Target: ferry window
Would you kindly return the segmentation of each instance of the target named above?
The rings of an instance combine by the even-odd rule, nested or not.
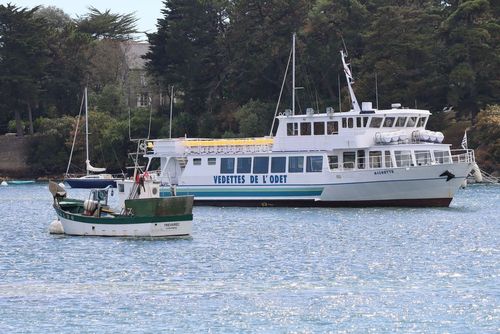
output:
[[[323,157],[324,156],[308,156],[306,160],[306,172],[320,172],[322,171]]]
[[[300,135],[311,135],[311,123],[309,122],[301,122],[300,125]]]
[[[370,124],[370,128],[379,128],[382,124],[383,118],[381,117],[372,117],[371,120]]]
[[[201,165],[201,158],[194,158],[193,161],[193,165]]]
[[[369,118],[370,117],[363,117],[363,127],[367,127],[368,122]]]
[[[342,127],[345,128],[353,128],[354,125],[353,118],[342,118]]]
[[[434,156],[436,163],[440,164],[449,163],[450,163],[450,156],[448,151],[434,151]]]
[[[339,167],[338,160],[338,156],[336,155],[332,156],[328,156],[329,167],[331,170],[340,168]]]
[[[390,168],[394,167],[393,166],[391,156],[391,152],[389,151],[385,151],[385,167]]]
[[[344,169],[353,169],[355,165],[356,155],[356,153],[354,152],[344,152],[343,155],[343,165]]]
[[[302,173],[303,171],[304,157],[300,156],[296,156],[298,157],[289,157],[289,164],[288,171],[291,173]]]
[[[221,158],[221,162],[220,171],[221,174],[230,174],[234,173],[235,158]]]
[[[124,193],[124,184],[117,183],[119,184],[117,184],[118,188],[118,192],[123,193]]]
[[[287,135],[290,136],[297,136],[298,134],[298,123],[288,123],[287,126]]]
[[[357,117],[356,120],[356,127],[361,128],[362,126],[362,117]]]
[[[383,127],[392,127],[394,124],[395,117],[386,117],[384,122]]]
[[[286,157],[272,157],[271,160],[271,173],[285,173],[286,169]]]
[[[208,158],[208,165],[215,165],[216,163],[216,158]]]
[[[382,151],[370,151],[369,153],[369,157],[370,167],[373,168],[382,168]]]
[[[396,122],[396,127],[404,127],[407,119],[407,117],[398,117],[398,118]]]
[[[249,157],[245,157],[243,158],[237,158],[237,173],[250,173],[251,171],[251,158]]]
[[[417,121],[417,117],[410,117],[408,120],[406,127],[415,127]]]
[[[339,122],[337,121],[328,121],[327,124],[327,134],[329,135],[338,134]]]
[[[420,166],[421,165],[430,165],[431,163],[431,158],[430,151],[415,151],[415,154],[416,164]]]
[[[325,133],[325,123],[323,122],[314,122],[314,135],[324,135]]]
[[[357,151],[358,159],[358,169],[364,169],[365,167],[365,151],[363,150],[359,150]]]
[[[269,161],[269,157],[254,157],[254,160],[253,173],[258,174],[267,174],[268,172]]]
[[[427,117],[420,117],[418,121],[417,127],[424,127],[427,119]]]
[[[398,167],[406,167],[411,166],[414,164],[412,162],[411,151],[395,151],[395,155],[396,165]]]

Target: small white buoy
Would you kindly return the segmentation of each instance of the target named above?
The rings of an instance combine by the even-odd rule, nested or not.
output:
[[[8,183],[6,181],[2,181],[0,184],[2,186],[8,186]]]
[[[58,183],[58,184],[61,188],[65,188],[65,184],[62,182]]]
[[[55,219],[57,220],[52,221],[50,225],[49,226],[49,233],[52,234],[64,234],[64,232],[62,224],[59,220]]]

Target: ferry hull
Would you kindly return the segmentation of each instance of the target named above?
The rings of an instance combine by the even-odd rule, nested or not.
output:
[[[471,165],[466,163],[451,164],[392,169],[388,174],[373,174],[381,172],[375,170],[338,174],[331,174],[324,184],[292,184],[284,186],[250,187],[227,186],[185,187],[179,186],[178,193],[185,194],[191,194],[195,196],[195,205],[218,206],[252,206],[265,207],[269,206],[290,207],[358,207],[377,206],[432,207],[445,207],[449,206],[456,192],[460,187],[471,169]]]

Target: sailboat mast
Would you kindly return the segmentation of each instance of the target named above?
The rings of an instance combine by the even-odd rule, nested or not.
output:
[[[296,91],[295,74],[295,47],[296,33],[293,33],[292,48],[293,52],[292,50],[292,115],[295,115],[295,95]]]
[[[85,104],[85,130],[86,138],[85,136],[86,144],[86,164],[90,161],[89,158],[89,149],[88,130],[88,101],[87,88],[86,86],[84,90]],[[90,172],[88,168],[86,168],[86,172],[88,176]]]

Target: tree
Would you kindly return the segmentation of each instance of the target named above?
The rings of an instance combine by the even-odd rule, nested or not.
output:
[[[442,56],[444,49],[438,35],[437,30],[442,19],[442,9],[433,0],[393,5],[393,1],[377,0],[372,3],[370,8],[371,12],[370,21],[363,33],[364,49],[360,62],[361,70],[359,74],[358,87],[359,95],[372,101],[376,101],[375,90],[375,74],[377,74],[379,97],[381,107],[397,102],[409,106],[430,109],[441,109],[446,103],[445,97],[446,85],[442,75],[444,68],[444,62]]]
[[[145,57],[147,61],[146,67],[149,72],[162,87],[174,86],[183,93],[182,111],[192,115],[198,115],[204,112],[213,110],[217,100],[222,98],[221,75],[223,67],[221,50],[219,44],[220,33],[224,30],[225,25],[222,5],[215,1],[189,0],[166,0],[162,18],[158,20],[156,33],[148,34],[148,38],[151,45],[150,50]]]
[[[480,166],[490,173],[494,173],[500,176],[500,105],[496,104],[497,105],[489,105],[478,113],[476,123],[469,132],[470,136],[469,146],[475,150],[477,160],[480,161]]]
[[[54,7],[40,8],[35,14],[46,21],[49,32],[47,43],[51,61],[46,68],[44,78],[42,82],[42,89],[44,93],[40,98],[42,116],[55,117],[67,114],[78,114],[83,87],[90,71],[90,63],[88,56],[92,41],[90,36],[79,31],[78,30],[74,21],[66,14],[59,9]]]
[[[355,80],[359,80],[360,74],[358,60],[363,55],[364,47],[363,33],[370,23],[370,13],[364,1],[357,1],[343,0],[334,2],[327,0],[317,0],[309,12],[304,29],[304,42],[303,63],[307,66],[304,70],[314,83],[316,95],[324,99],[325,106],[336,106],[335,100],[338,104],[339,94],[338,78],[342,79],[341,87],[346,87],[340,56],[340,50],[346,48],[349,55],[349,60],[353,63]],[[344,111],[351,105],[347,100]]]
[[[446,1],[447,18],[442,25],[443,38],[446,44],[446,50],[447,70],[448,92],[447,97],[448,103],[454,105],[462,113],[471,113],[473,117],[479,110],[489,104],[496,103],[500,94],[500,82],[499,78],[500,68],[500,44],[498,40],[500,33],[500,26],[499,22],[500,8],[498,1],[480,0],[466,0],[462,1]]]
[[[231,98],[241,105],[245,104],[252,98],[264,101],[276,101],[278,96],[289,56],[292,34],[301,30],[304,24],[310,4],[304,0],[286,0],[256,1],[236,0],[230,8],[229,13],[230,25],[228,29],[225,43],[227,50],[229,62],[227,70],[227,85],[226,90],[231,93]]]
[[[21,110],[27,110],[30,124],[30,132],[33,133],[32,106],[36,103],[39,96],[41,83],[46,67],[50,60],[46,44],[48,33],[44,20],[33,15],[39,7],[31,9],[21,8],[9,4],[0,6],[0,96],[5,102],[7,108],[14,111],[17,127],[17,135],[23,135],[21,124]]]
[[[89,13],[81,17],[77,21],[78,29],[82,32],[86,33],[97,39],[103,39],[126,40],[133,39],[131,35],[138,33],[136,26],[137,19],[134,13],[124,14],[111,13],[109,9],[103,12],[91,6],[89,8]]]

